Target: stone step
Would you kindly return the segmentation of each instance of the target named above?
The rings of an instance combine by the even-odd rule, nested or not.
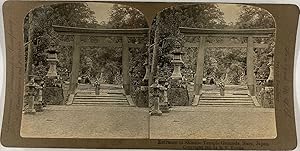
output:
[[[128,102],[73,102],[73,104],[96,104],[94,105],[98,104],[113,105],[129,105]]]
[[[254,108],[257,106],[250,104],[252,105],[242,105],[228,104],[225,105],[221,104],[223,105],[213,104],[199,104],[198,107],[232,107],[247,108]]]
[[[98,96],[111,97],[109,96],[114,97],[125,97],[125,95],[123,94],[113,94],[101,93],[98,95],[94,94],[96,93],[92,94],[78,94],[77,92],[76,96],[81,97],[88,97],[92,96],[90,97]]]
[[[248,95],[248,91],[242,91],[244,92],[238,91],[239,92],[235,91],[225,91],[225,95]],[[212,94],[216,95],[220,95],[220,92],[218,91],[202,91],[202,95],[206,94],[210,95],[214,95]]]
[[[75,103],[71,104],[74,105],[77,106],[75,105],[90,106],[98,106],[96,105],[103,106],[131,106],[127,103],[107,103],[105,102],[101,103],[103,102],[99,103],[83,103],[79,102],[81,103]]]
[[[109,99],[122,100],[126,100],[126,97],[125,96],[121,97],[117,96],[119,97],[105,96],[75,96],[74,99],[102,99],[100,100],[105,99]]]
[[[230,105],[254,105],[254,103],[252,102],[208,102],[200,101],[198,105],[225,105],[223,106]]]
[[[240,98],[237,97],[237,98],[230,97],[232,98],[226,97],[219,98],[217,97],[203,97],[205,98],[201,97],[200,96],[200,100],[250,100],[252,99],[248,97],[242,98],[238,97]]]
[[[223,96],[222,96],[219,94],[203,94],[202,93],[201,98],[251,98],[247,95],[240,95],[226,94]]]
[[[100,89],[99,91],[103,93],[119,94],[123,94],[125,92],[122,90],[106,90]],[[78,91],[76,92],[78,93],[95,93],[95,90],[80,90]]]
[[[247,86],[243,85],[225,85],[225,89],[242,89],[246,90],[249,88]],[[213,89],[220,88],[216,85],[204,85],[203,84],[202,89]]]
[[[199,103],[253,103],[253,101],[251,100],[200,100]]]
[[[125,97],[125,95],[121,94],[98,94],[100,95],[92,94],[76,94],[76,97]]]
[[[127,102],[127,100],[125,99],[81,99],[75,98],[73,102]]]
[[[220,92],[220,91],[219,87],[218,89],[211,89],[213,90],[205,89],[201,89],[202,92]],[[248,90],[233,90],[225,89],[225,92],[248,92]]]

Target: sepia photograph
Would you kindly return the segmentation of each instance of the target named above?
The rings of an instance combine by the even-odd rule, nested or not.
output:
[[[123,4],[92,2],[79,2],[44,5],[31,10],[24,19],[24,38],[25,60],[23,110],[20,135],[25,138],[58,138],[153,139],[275,139],[277,135],[275,115],[274,88],[274,54],[276,35],[276,23],[271,13],[262,8],[254,6],[241,4],[205,3],[183,4],[167,7],[158,13],[150,23],[142,12],[136,8]]]

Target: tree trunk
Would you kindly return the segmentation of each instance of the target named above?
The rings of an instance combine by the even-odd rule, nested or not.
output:
[[[26,83],[30,80],[30,76],[32,73],[33,57],[33,46],[32,42],[33,38],[33,15],[32,11],[30,12],[29,13],[29,17],[28,22],[29,22],[28,39],[28,46],[27,57],[26,74]]]
[[[152,57],[151,70],[149,81],[149,85],[153,84],[154,78],[157,74],[158,57],[157,54],[159,48],[158,43],[159,45],[159,37],[158,39],[159,33],[159,27],[160,15],[159,13],[156,17],[156,27],[154,37],[154,45]]]

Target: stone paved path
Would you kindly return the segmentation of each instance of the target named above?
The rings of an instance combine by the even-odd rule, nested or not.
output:
[[[255,139],[274,138],[276,137],[275,114],[274,109],[258,108],[217,107],[176,107],[172,109],[171,114],[165,114],[160,117],[151,117],[151,137],[163,139],[167,138],[172,139],[181,139],[185,138],[194,139],[206,139],[204,138],[217,139],[223,138],[230,139]]]
[[[217,107],[176,107],[169,113],[159,117],[154,116],[149,117],[148,109],[144,108],[130,107],[112,107],[90,106],[49,106],[47,110],[41,113],[34,115],[23,115],[21,135],[24,137],[71,138],[150,138],[158,138],[181,139],[188,138],[192,139],[215,138],[243,138],[247,139],[262,138],[272,138],[276,137],[275,118],[274,109],[255,108]]]
[[[149,122],[148,110],[143,108],[129,107],[112,107],[90,106],[48,106],[47,110],[43,112],[38,113],[35,115],[23,115],[21,134],[21,136],[26,137],[46,137],[55,138],[59,137],[68,138],[137,138],[148,138],[148,120]]]

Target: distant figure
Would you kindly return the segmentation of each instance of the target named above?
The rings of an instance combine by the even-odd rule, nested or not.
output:
[[[78,83],[82,83],[82,78],[80,77],[78,77]]]
[[[203,80],[203,84],[207,84],[207,79],[205,78],[203,78],[202,82]]]
[[[209,83],[211,85],[212,85],[216,84],[214,79],[212,78],[210,78]]]
[[[216,84],[215,79],[211,77],[207,77],[204,82],[206,84],[212,85]]]

